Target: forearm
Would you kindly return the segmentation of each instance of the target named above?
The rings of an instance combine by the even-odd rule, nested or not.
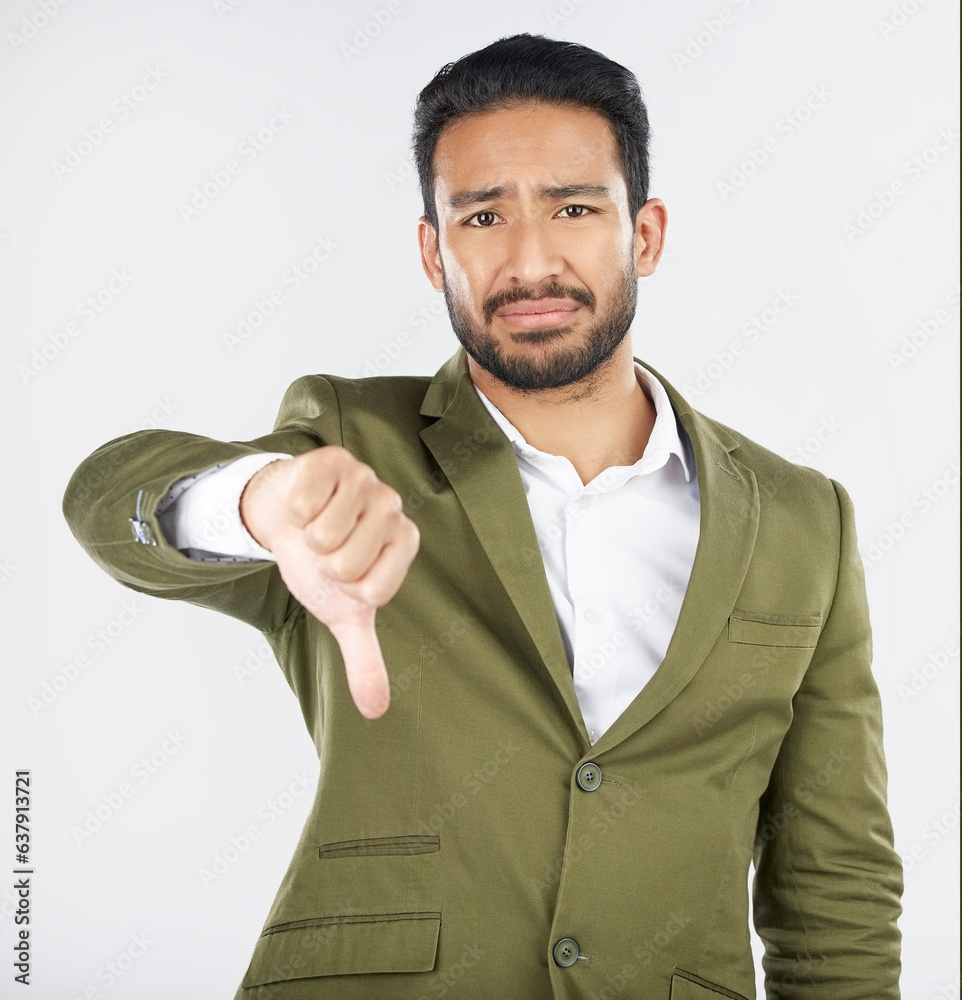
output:
[[[168,542],[157,513],[158,504],[176,482],[220,463],[265,451],[282,451],[291,454],[317,446],[319,442],[299,430],[279,432],[250,442],[223,442],[179,432],[152,430],[138,432],[107,443],[83,462],[70,479],[63,501],[64,514],[73,533],[88,554],[112,577],[131,589],[166,598],[183,599],[228,613],[267,631],[279,625],[289,612],[291,599],[271,562],[225,563],[203,562],[188,557]]]

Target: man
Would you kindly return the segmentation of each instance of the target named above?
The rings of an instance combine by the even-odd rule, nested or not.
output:
[[[616,996],[682,1000],[756,996],[747,922],[749,862],[755,861],[754,899],[770,997],[879,1000],[898,996],[900,868],[886,807],[879,699],[870,668],[869,624],[850,501],[838,483],[787,462],[692,409],[664,379],[631,357],[637,277],[654,273],[665,241],[666,207],[647,193],[647,118],[634,75],[593,50],[522,34],[499,41],[442,69],[419,96],[414,143],[426,213],[418,224],[422,262],[430,282],[444,294],[461,349],[433,378],[305,376],[288,389],[273,433],[243,444],[166,431],[144,431],[106,444],[80,467],[68,486],[64,509],[76,537],[108,572],[134,590],[205,605],[245,620],[265,633],[297,698],[322,763],[316,801],[236,997],[579,998]],[[215,532],[214,515],[232,496],[239,518]]]

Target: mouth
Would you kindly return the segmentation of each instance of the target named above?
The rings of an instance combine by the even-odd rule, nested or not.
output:
[[[555,326],[567,322],[582,306],[570,299],[546,298],[535,300],[524,300],[504,306],[497,310],[495,315],[508,325],[525,329],[530,329]]]

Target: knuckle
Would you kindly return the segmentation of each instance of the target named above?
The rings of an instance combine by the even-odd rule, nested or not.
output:
[[[379,480],[378,479],[376,490],[376,502],[387,511],[400,511],[402,506],[400,496],[395,489]]]
[[[351,560],[343,554],[339,553],[329,557],[326,563],[328,576],[329,575],[340,581],[350,581],[353,577],[353,568]]]
[[[309,495],[295,486],[288,495],[288,509],[293,518],[300,523],[306,522],[311,517],[311,504]]]
[[[404,523],[405,517],[399,504],[395,502],[393,498],[389,496],[385,496],[381,499],[379,514],[385,521],[395,527]]]
[[[353,457],[346,449],[338,445],[326,445],[308,454],[316,457],[317,462],[335,465],[343,464],[348,459]]]
[[[328,445],[308,453],[313,459],[310,468],[310,474],[315,478],[323,479],[328,482],[341,480],[349,471],[354,458],[347,450],[340,446],[334,445]]]
[[[413,552],[417,551],[420,545],[420,531],[415,523],[409,519],[405,518],[405,538],[408,545]]]
[[[328,527],[322,522],[315,520],[308,524],[305,529],[305,539],[310,548],[320,552],[325,553],[335,547],[334,543],[335,541]]]
[[[390,596],[390,594],[384,584],[379,581],[367,581],[362,583],[358,584],[358,595],[360,600],[367,604],[379,607],[386,603]]]
[[[353,474],[356,486],[360,492],[371,494],[377,494],[381,485],[380,481],[372,468],[364,463],[358,462]]]

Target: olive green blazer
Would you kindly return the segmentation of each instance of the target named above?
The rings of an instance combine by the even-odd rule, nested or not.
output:
[[[767,996],[799,1000],[887,1000],[898,997],[901,870],[887,809],[879,694],[872,677],[870,627],[850,500],[837,482],[785,460],[696,411],[665,382],[676,416],[693,443],[701,500],[700,536],[690,581],[668,652],[654,677],[593,747],[582,720],[513,449],[476,395],[461,349],[434,376],[355,379],[316,375],[296,380],[285,395],[273,433],[249,442],[221,442],[181,432],[146,430],[115,439],[83,462],[68,484],[63,509],[77,540],[112,577],[140,593],[189,601],[239,618],[264,633],[297,700],[321,763],[316,800],[236,995],[239,999],[374,998],[711,1000],[756,997],[748,923],[748,873],[754,860],[754,922],[766,946]],[[337,645],[328,631],[290,596],[274,563],[218,564],[193,561],[166,543],[155,513],[158,502],[178,479],[259,449],[299,453],[323,444],[342,444],[398,491],[421,534],[421,547],[399,592],[376,616],[393,700],[384,718],[365,721],[351,701]]]

